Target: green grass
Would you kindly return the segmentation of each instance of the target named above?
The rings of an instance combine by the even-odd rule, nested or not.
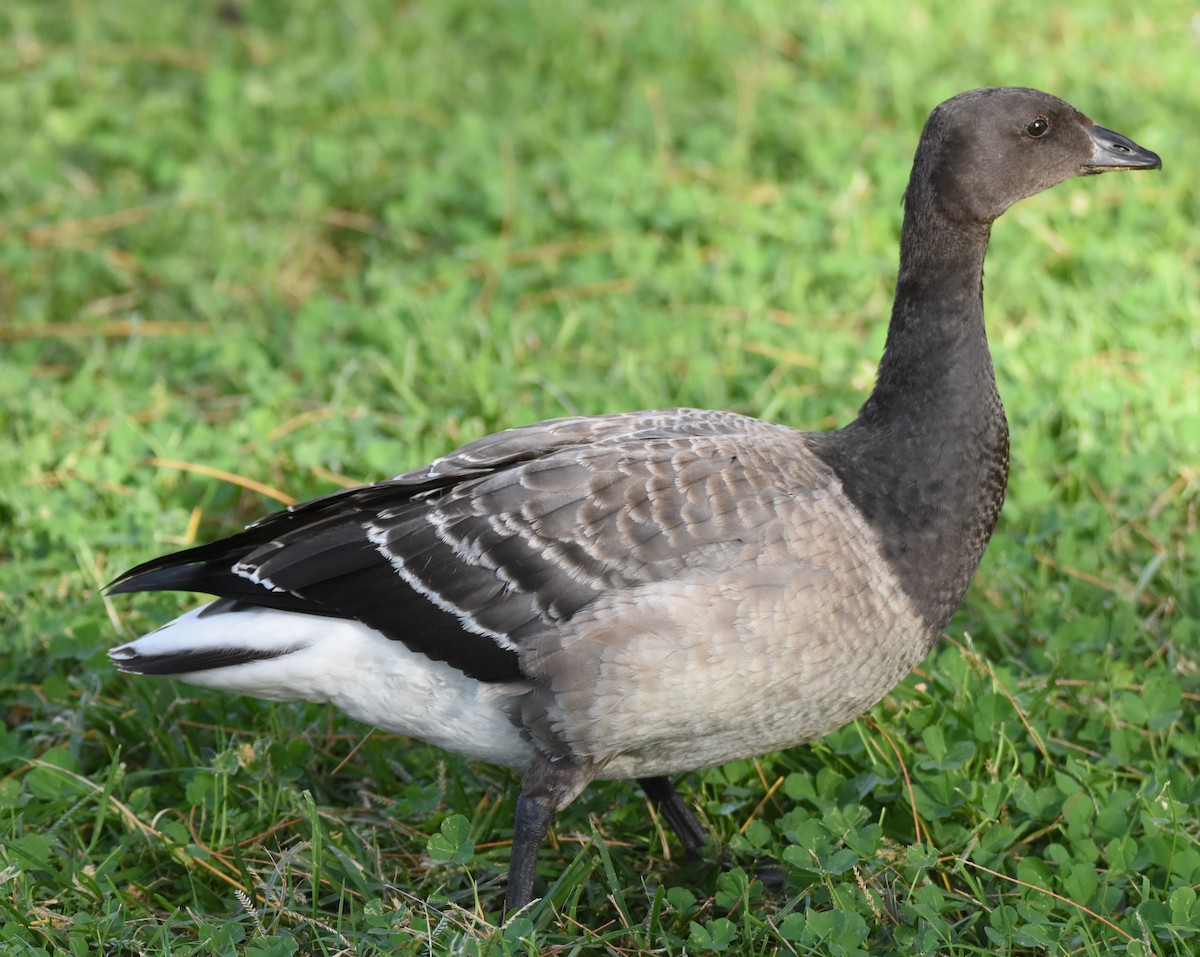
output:
[[[9,0],[0,12],[0,442],[0,951],[17,954],[682,953],[1192,955],[1200,944],[1200,677],[1200,431],[1196,43],[1192,5],[1170,0],[1053,9],[1032,0],[946,4],[395,2],[170,4]],[[904,179],[927,110],[959,90],[998,82],[1044,87],[1164,155],[1165,172],[1073,182],[1015,208],[994,230],[986,294],[996,364],[1014,435],[1007,511],[962,610],[925,664],[868,717],[812,746],[690,775],[684,782],[732,869],[681,868],[635,787],[595,785],[562,816],[541,860],[551,902],[497,929],[514,798],[513,774],[376,733],[320,707],[283,707],[115,673],[103,651],[187,607],[183,595],[103,598],[100,586],[126,567],[176,546],[230,532],[278,503],[244,485],[194,471],[208,465],[302,498],[406,469],[484,432],[554,415],[688,404],[728,408],[813,428],[847,421],[869,387],[888,313]]]

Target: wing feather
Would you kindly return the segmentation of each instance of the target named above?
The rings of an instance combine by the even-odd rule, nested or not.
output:
[[[567,621],[605,592],[680,576],[693,568],[739,561],[768,541],[785,538],[779,513],[785,486],[811,488],[811,473],[798,482],[777,481],[778,472],[818,468],[800,433],[730,413],[672,410],[544,422],[486,437],[419,469],[376,484],[335,493],[269,516],[228,539],[151,561],[118,578],[113,591],[183,589],[208,592],[233,601],[354,618],[415,649],[487,682],[521,678],[519,650],[531,637]]]

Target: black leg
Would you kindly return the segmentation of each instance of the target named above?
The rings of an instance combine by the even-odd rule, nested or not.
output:
[[[689,805],[681,798],[668,778],[664,776],[637,779],[639,784],[655,807],[678,837],[688,858],[695,859],[702,857],[701,853],[708,839],[708,835],[697,820]]]
[[[506,914],[515,912],[528,904],[532,898],[533,883],[535,879],[537,854],[556,812],[553,806],[523,793],[518,799],[504,910]]]
[[[589,762],[566,756],[551,758],[539,753],[534,759],[524,775],[515,817],[513,841],[504,913],[510,914],[527,905],[532,899],[538,851],[556,813],[568,805],[594,777],[596,768]]]

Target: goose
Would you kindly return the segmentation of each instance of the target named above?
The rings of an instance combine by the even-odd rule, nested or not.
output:
[[[690,854],[699,854],[706,836],[669,776],[809,742],[857,718],[925,658],[956,610],[996,525],[1008,478],[1008,430],[985,334],[981,273],[992,224],[1011,204],[1078,175],[1161,167],[1160,156],[1097,124],[1066,102],[1034,89],[1005,87],[967,91],[936,106],[923,128],[906,192],[894,305],[874,388],[853,421],[836,431],[809,432],[728,412],[682,408],[548,420],[490,435],[388,480],[327,495],[267,516],[228,538],[153,559],[116,578],[110,593],[182,590],[216,599],[109,653],[119,669],[277,701],[328,702],[361,722],[522,772],[504,906],[509,914],[532,903],[538,850],[555,816],[596,779],[637,779]]]

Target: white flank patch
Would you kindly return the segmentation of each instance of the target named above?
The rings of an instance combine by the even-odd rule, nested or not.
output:
[[[188,683],[276,701],[301,700],[332,704],[357,720],[474,758],[521,769],[527,766],[533,750],[509,719],[505,706],[528,688],[520,683],[483,683],[470,678],[444,662],[434,661],[356,621],[263,608],[204,614],[202,607],[179,617],[156,631],[109,653],[116,662],[127,662],[134,671],[138,655],[168,655],[207,650],[244,650],[285,652],[269,659],[173,676]]]

